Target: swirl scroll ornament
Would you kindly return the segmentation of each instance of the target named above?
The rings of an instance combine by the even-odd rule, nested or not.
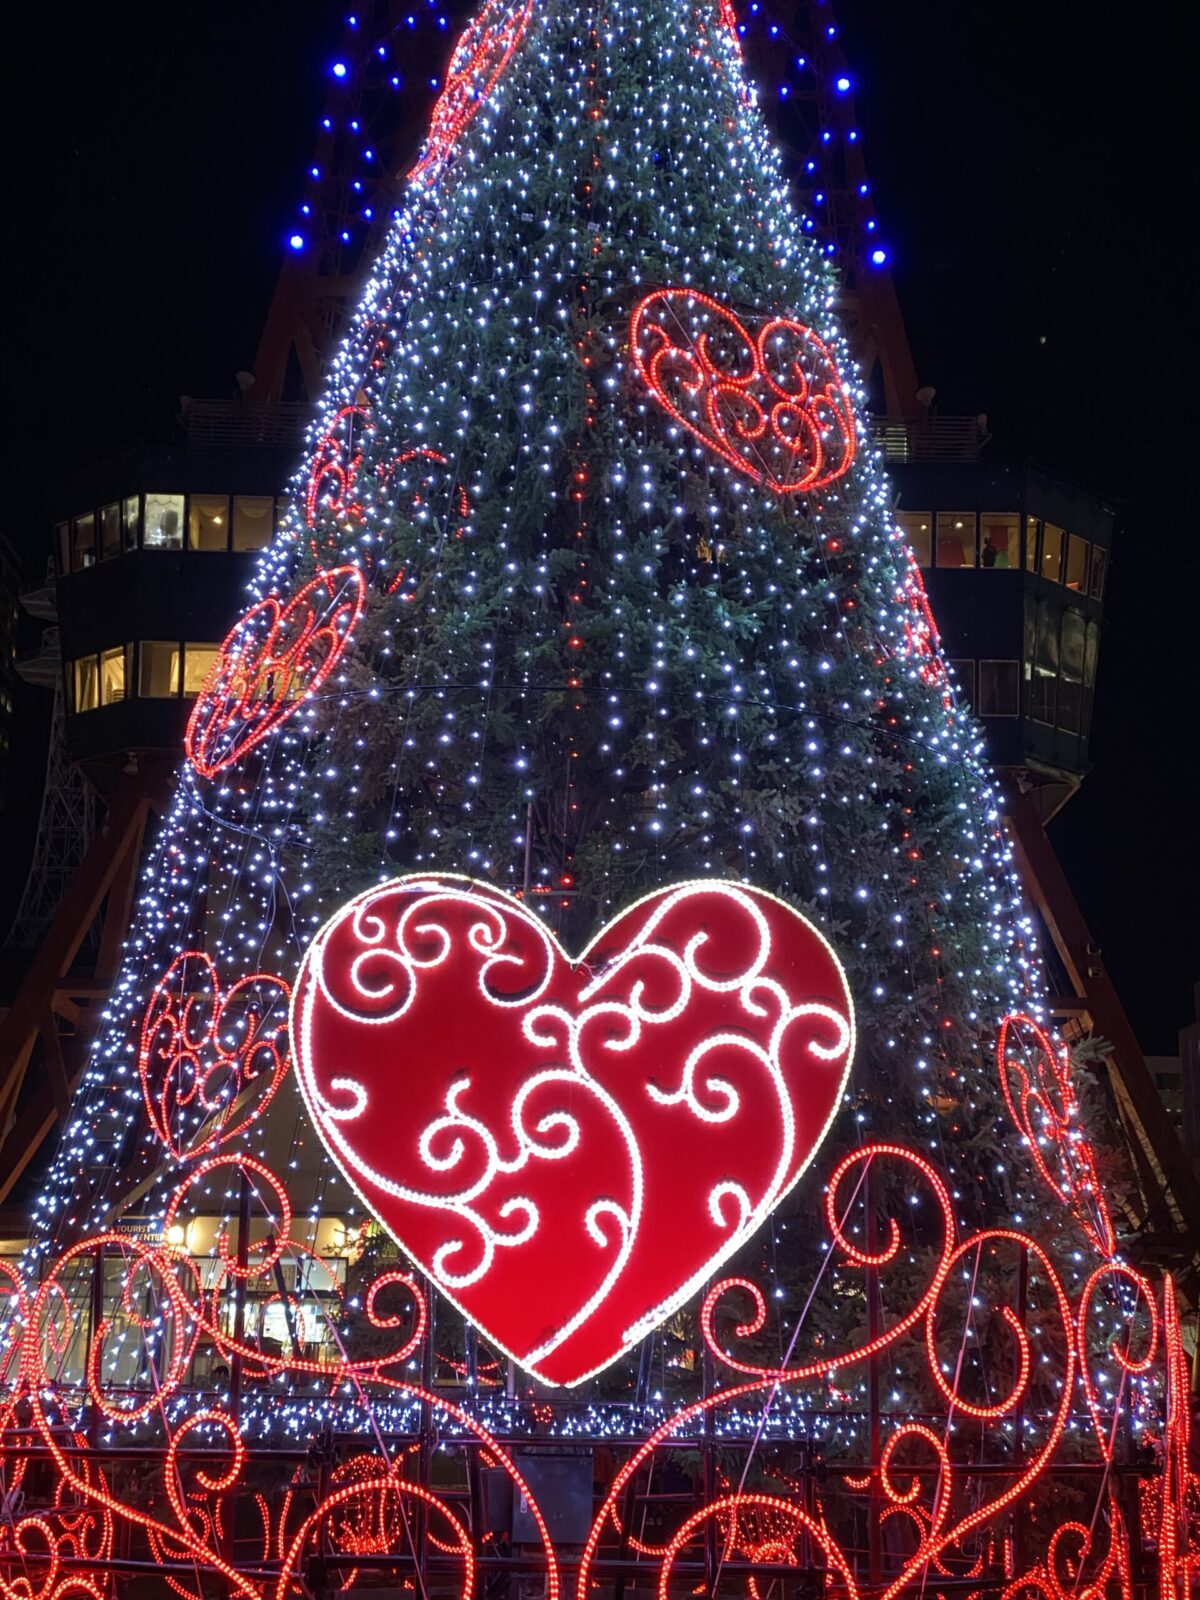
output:
[[[340,661],[364,610],[367,590],[358,567],[343,566],[318,574],[285,603],[273,595],[251,607],[223,641],[191,713],[185,739],[186,754],[196,772],[208,779],[238,762],[265,738],[296,715],[303,703],[319,690]]]
[[[290,987],[281,979],[265,973],[248,974],[223,991],[217,967],[204,952],[185,951],[174,959],[152,994],[142,1021],[139,1048],[139,1074],[144,1102],[153,1132],[178,1161],[194,1159],[240,1136],[266,1109],[282,1081],[288,1062],[287,1028]]]
[[[1066,1205],[1096,1250],[1107,1259],[1116,1252],[1115,1230],[1097,1175],[1094,1153],[1084,1133],[1071,1074],[1069,1051],[1064,1044],[1056,1045],[1034,1019],[1018,1012],[1003,1018],[997,1037],[997,1066],[1005,1100],[1016,1127],[1025,1139],[1035,1167],[1048,1188]]]
[[[363,506],[357,495],[357,481],[363,458],[363,436],[375,432],[367,407],[358,404],[341,407],[319,442],[311,463],[305,497],[305,520],[310,529],[315,528],[321,514],[339,522],[362,522]]]
[[[677,1307],[753,1232],[808,1166],[838,1109],[853,1049],[852,1008],[843,973],[827,941],[792,908],[760,891],[716,880],[659,891],[623,912],[572,962],[532,912],[491,886],[459,877],[415,875],[367,891],[343,907],[310,944],[298,975],[292,1009],[297,1075],[310,1112],[332,1156],[382,1223],[492,1342],[545,1382],[574,1385],[614,1360]],[[399,1128],[387,1109],[403,1101],[406,1117]]]
[[[445,163],[451,159],[463,134],[487,102],[526,33],[533,11],[533,0],[486,0],[461,34],[452,55],[443,89],[434,107],[424,150],[410,177],[428,183],[436,179]]]
[[[807,326],[783,315],[760,320],[756,332],[712,296],[684,288],[663,288],[644,296],[632,315],[630,338],[634,366],[658,403],[679,424],[743,474],[777,495],[815,491],[829,486],[849,470],[857,448],[853,396],[827,345]]]

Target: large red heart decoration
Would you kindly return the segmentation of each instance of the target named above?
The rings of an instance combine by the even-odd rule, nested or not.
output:
[[[251,607],[223,641],[192,711],[185,736],[185,750],[196,771],[208,778],[233,764],[295,713],[328,677],[343,654],[365,606],[366,591],[363,575],[356,566],[343,566],[318,574],[285,604],[273,595]]]
[[[831,484],[849,470],[855,454],[856,432],[852,397],[828,347],[809,326],[780,315],[763,321],[756,334],[712,296],[684,288],[663,288],[644,296],[633,313],[630,338],[634,363],[658,402],[674,419],[741,472],[777,494],[817,490]]]
[[[463,877],[408,876],[367,891],[343,906],[307,948],[296,982],[291,1013],[294,1060],[305,1101],[330,1153],[375,1216],[487,1338],[538,1379],[573,1386],[607,1365],[678,1308],[761,1223],[809,1164],[838,1109],[853,1050],[853,1012],[844,974],[829,944],[797,911],[767,893],[728,882],[697,882],[658,891],[614,918],[575,962],[526,906],[492,887]]]

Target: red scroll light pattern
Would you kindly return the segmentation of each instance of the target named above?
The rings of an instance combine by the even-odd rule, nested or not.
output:
[[[217,968],[205,952],[186,951],[177,956],[154,990],[144,1016],[139,1045],[139,1073],[143,1097],[153,1132],[178,1161],[195,1158],[237,1137],[261,1116],[281,1083],[288,1064],[287,1028],[290,987],[281,979],[265,973],[248,974],[223,993]]]
[[[1097,1251],[1107,1259],[1115,1254],[1116,1242],[1111,1217],[1098,1180],[1093,1149],[1083,1133],[1078,1103],[1071,1077],[1069,1051],[1065,1045],[1056,1045],[1034,1019],[1016,1012],[1002,1020],[997,1040],[997,1063],[1002,1088],[1012,1119],[1027,1142],[1035,1167],[1045,1183],[1069,1209]]]
[[[911,549],[905,548],[906,568],[903,581],[895,595],[896,602],[904,608],[903,643],[897,654],[915,664],[921,682],[932,688],[941,689],[944,703],[949,706],[951,699],[947,666],[941,654],[940,637],[919,566]]]
[[[341,660],[367,602],[364,578],[357,567],[343,566],[317,575],[286,603],[272,595],[250,608],[223,642],[191,714],[185,738],[186,754],[197,772],[208,779],[234,764],[295,714],[302,704],[322,686]]]
[[[770,317],[753,333],[735,314],[711,296],[679,287],[653,291],[638,303],[631,322],[631,347],[635,367],[659,404],[678,423],[745,476],[778,495],[814,491],[832,484],[849,470],[855,455],[856,433],[852,395],[828,348],[812,329],[788,317]]]
[[[425,148],[413,172],[412,178],[433,177],[444,162],[450,158],[467,127],[485,105],[526,32],[533,10],[533,0],[487,0],[460,36],[450,62],[443,91],[435,104]]]
[[[540,1531],[546,1600],[560,1597],[557,1560],[535,1500],[505,1448],[468,1411],[410,1381],[403,1371],[426,1337],[426,1307],[414,1279],[391,1268],[376,1279],[363,1298],[374,1354],[325,1364],[294,1354],[269,1355],[224,1329],[218,1312],[237,1276],[269,1283],[292,1238],[287,1191],[261,1162],[222,1153],[181,1180],[165,1221],[178,1223],[205,1186],[244,1177],[276,1228],[260,1259],[241,1267],[222,1242],[216,1280],[207,1292],[185,1252],[111,1232],[82,1240],[51,1261],[33,1294],[10,1263],[0,1262],[0,1343],[8,1390],[0,1411],[0,1458],[10,1514],[0,1534],[0,1600],[109,1600],[114,1550],[143,1539],[180,1600],[203,1600],[217,1580],[241,1600],[291,1600],[304,1590],[308,1557],[330,1554],[329,1589],[348,1592],[412,1562],[413,1527],[423,1527],[460,1600],[474,1597],[479,1540],[457,1509],[403,1473],[413,1445],[354,1459],[321,1483],[298,1480],[280,1503],[255,1490],[254,1453],[223,1406],[199,1406],[175,1421],[191,1357],[201,1340],[287,1384],[418,1400],[454,1422],[524,1496]],[[601,1583],[600,1547],[624,1556],[617,1516],[655,1450],[680,1434],[687,1449],[707,1413],[768,1399],[779,1386],[817,1386],[876,1355],[941,1364],[942,1415],[919,1422],[893,1418],[878,1459],[846,1486],[907,1527],[874,1600],[894,1600],[919,1588],[931,1600],[988,1595],[1019,1600],[1132,1600],[1128,1536],[1111,1487],[1096,1516],[1042,1529],[1042,1547],[1019,1572],[1008,1519],[1027,1504],[1062,1440],[1089,1310],[1104,1284],[1094,1275],[1073,1309],[1044,1250],[1022,1233],[996,1229],[956,1242],[952,1197],[931,1163],[901,1146],[880,1144],[847,1154],[831,1174],[824,1200],[835,1271],[876,1273],[886,1327],[851,1350],[814,1346],[790,1366],[763,1366],[732,1358],[714,1329],[719,1303],[732,1292],[750,1294],[753,1310],[735,1336],[749,1337],[766,1323],[764,1296],[745,1280],[725,1280],[706,1296],[702,1325],[710,1354],[737,1377],[661,1424],[621,1467],[602,1502],[584,1550],[577,1593],[584,1597]],[[663,1600],[682,1592],[681,1560],[698,1558],[711,1532],[721,1561],[823,1570],[830,1593],[851,1600],[863,1593],[862,1505],[832,1504],[781,1475],[781,1493],[720,1491],[656,1545],[630,1539]],[[1144,1330],[1153,1292],[1143,1278],[1122,1266],[1118,1290],[1132,1292],[1126,1371],[1168,1362],[1163,1472],[1143,1498],[1144,1527],[1158,1541],[1159,1600],[1181,1600],[1196,1562],[1187,1522],[1196,1487],[1189,1465],[1187,1366],[1171,1284],[1164,1287],[1160,1340]],[[1013,1250],[1027,1252],[1037,1309],[1027,1322],[990,1295],[1008,1331],[998,1350],[980,1329],[988,1405],[969,1403],[938,1339],[984,1291],[970,1263]],[[160,1492],[140,1496],[131,1478],[115,1490],[55,1399],[60,1363],[83,1341],[86,1393],[116,1453],[126,1441],[144,1448],[146,1426],[161,1430]],[[79,1272],[102,1251],[124,1267],[120,1296],[90,1335],[80,1323]],[[850,1224],[869,1164],[882,1169],[879,1192],[903,1195],[876,1248],[863,1248],[861,1226]],[[107,1385],[108,1351],[132,1337],[143,1342],[148,1360],[144,1403]],[[1040,1432],[1024,1460],[1002,1452],[1003,1429],[1037,1403]],[[243,1503],[261,1526],[236,1564],[227,1543]],[[39,1510],[26,1516],[10,1491],[30,1485],[32,1451],[41,1455]],[[1010,1461],[1010,1470],[979,1477],[971,1467],[979,1458]],[[395,1312],[379,1310],[380,1297],[400,1293]],[[1025,1518],[1024,1543],[1031,1546],[1039,1520]],[[750,1578],[751,1600],[764,1591]]]

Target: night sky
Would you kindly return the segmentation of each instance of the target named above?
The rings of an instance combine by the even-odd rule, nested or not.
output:
[[[1096,8],[1033,0],[990,6],[956,0],[839,0],[838,9],[868,164],[921,382],[935,386],[943,413],[987,413],[998,449],[1020,451],[1118,503],[1123,527],[1110,573],[1092,745],[1095,768],[1051,832],[1145,1050],[1173,1054],[1200,972],[1197,705],[1197,530],[1184,480],[1193,414],[1167,405],[1168,372],[1193,360],[1195,271],[1184,240],[1192,181],[1175,149],[1185,100],[1179,40],[1106,29]],[[169,419],[180,395],[227,396],[236,370],[250,365],[311,151],[329,64],[342,37],[342,10],[331,1],[219,0],[176,6],[127,4],[19,12],[28,37],[9,38],[10,84],[31,77],[36,109],[10,133],[9,396],[18,413],[9,431],[5,533],[37,571],[50,545],[42,499],[59,459],[88,455]]]

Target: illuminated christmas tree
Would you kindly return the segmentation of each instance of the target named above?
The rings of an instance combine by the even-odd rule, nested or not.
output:
[[[314,1557],[332,1561],[330,1586],[453,1569],[465,1583],[487,1539],[428,1473],[431,1417],[473,1494],[482,1451],[519,1483],[514,1437],[634,1438],[598,1497],[579,1592],[634,1555],[681,1594],[718,1564],[818,1570],[848,1594],[862,1586],[1127,1593],[1141,1553],[1126,1483],[1103,1472],[1139,1437],[1159,1439],[1172,1465],[1142,1509],[1164,1556],[1186,1539],[1174,1520],[1188,1490],[1175,1304],[1121,1259],[1063,1052],[1047,1031],[1033,926],[1023,909],[978,728],[957,702],[916,566],[898,532],[835,306],[836,278],[791,205],[723,7],[487,3],[459,44],[400,213],[336,365],[286,521],[194,710],[176,801],[148,862],[120,983],[43,1201],[37,1245],[10,1289],[13,1471],[48,1449],[60,1478],[57,1519],[22,1537],[44,1564],[70,1507],[91,1510],[75,1547],[100,1586],[117,1537],[175,1571],[185,1595],[219,1572],[238,1594],[281,1594]],[[706,1471],[645,1523],[655,1470],[707,1437]],[[169,1502],[126,1482],[111,1452],[133,1445],[163,1452]],[[254,1559],[231,1539],[257,1516]],[[550,1539],[535,1559],[558,1582]]]

